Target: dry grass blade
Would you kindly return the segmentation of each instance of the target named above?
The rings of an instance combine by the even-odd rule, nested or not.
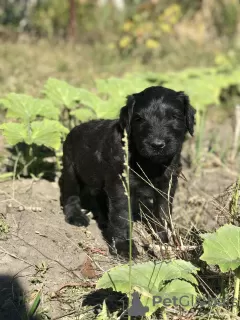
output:
[[[235,122],[236,120],[235,127],[235,131],[233,143],[233,148],[231,158],[231,159],[233,162],[236,158],[239,146],[240,134],[240,105],[236,105],[235,110]]]

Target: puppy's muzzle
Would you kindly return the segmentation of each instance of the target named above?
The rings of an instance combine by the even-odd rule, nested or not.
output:
[[[165,140],[157,139],[156,139],[150,143],[152,145],[150,146],[157,150],[160,150],[165,148],[166,144],[164,141]]]

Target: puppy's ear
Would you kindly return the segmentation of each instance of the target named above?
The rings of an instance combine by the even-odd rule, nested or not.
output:
[[[196,110],[192,107],[190,103],[189,98],[184,92],[179,92],[179,97],[182,102],[183,102],[184,106],[184,110],[186,125],[186,127],[190,134],[193,136],[194,130],[195,118]]]
[[[135,104],[135,100],[134,95],[131,95],[127,97],[127,99],[126,106],[122,107],[120,113],[120,117],[119,122],[122,129],[123,131],[125,128],[129,136],[131,129],[131,122],[133,111],[134,106]]]

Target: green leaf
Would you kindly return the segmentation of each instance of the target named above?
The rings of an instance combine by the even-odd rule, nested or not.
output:
[[[80,89],[79,92],[79,101],[84,105],[91,108],[97,112],[102,109],[106,102],[100,98],[95,94],[89,91],[84,89]]]
[[[179,72],[170,72],[165,74],[151,73],[147,73],[143,75],[138,75],[138,77],[144,79],[149,80],[148,86],[151,85],[162,85],[166,87],[170,88],[176,91],[185,91],[189,95],[192,105],[199,110],[205,111],[208,106],[213,105],[220,105],[220,97],[221,93],[224,88],[228,88],[232,85],[238,86],[240,83],[240,68],[232,68],[227,70],[223,70],[216,68],[189,68]]]
[[[44,92],[49,99],[57,106],[60,108],[66,107],[70,109],[75,107],[76,103],[79,99],[80,91],[80,89],[70,85],[67,82],[53,78],[49,78],[44,87]]]
[[[153,296],[162,296],[171,298],[176,294],[181,295],[196,296],[197,294],[193,285],[197,285],[197,281],[194,276],[197,272],[198,269],[189,262],[181,260],[176,260],[168,262],[160,262],[156,263],[152,262],[148,262],[141,264],[137,264],[132,266],[131,280],[132,288],[142,294],[141,299],[149,309],[149,315],[163,305],[159,304],[155,309],[153,306]],[[122,265],[111,269],[103,275],[97,284],[97,288],[112,288],[116,291],[120,291],[124,293],[128,293],[129,287],[129,265]]]
[[[61,142],[61,136],[68,133],[68,129],[58,122],[53,120],[49,120],[45,119],[46,120],[32,122],[31,127],[32,128],[31,143],[34,143],[38,145],[44,145],[51,148],[56,149],[56,150],[60,148]]]
[[[110,314],[107,307],[105,300],[103,302],[103,306],[101,311],[98,315],[96,319],[99,320],[105,320],[110,319]]]
[[[34,300],[28,313],[28,315],[27,319],[33,317],[36,312],[41,300],[41,296],[42,290],[39,290],[39,291]]]
[[[74,116],[79,120],[82,122],[85,122],[94,119],[98,118],[97,117],[96,113],[92,110],[90,108],[86,108],[82,107],[83,108],[79,108],[70,112],[70,114]]]
[[[12,172],[8,172],[6,173],[0,174],[0,181],[4,181],[10,179],[11,178],[12,179],[14,175],[14,173]]]
[[[25,141],[27,144],[28,138],[30,133],[27,126],[23,124],[18,123],[14,123],[10,122],[11,123],[5,123],[1,125],[0,126],[0,130],[3,130],[3,135],[6,139],[8,144],[13,145]]]
[[[204,253],[200,258],[204,261],[211,265],[218,265],[221,271],[224,272],[237,269],[240,265],[240,227],[235,226],[230,224],[228,224],[219,228],[216,232],[203,234],[200,236],[204,239],[203,243],[203,247]]]
[[[108,94],[106,95],[112,96],[117,95],[118,97],[124,95],[126,91],[126,86],[127,80],[125,79],[121,79],[112,77],[106,80],[96,80],[96,83],[98,92]]]
[[[51,148],[55,149],[59,149],[61,141],[61,138],[63,135],[68,133],[68,129],[58,122],[59,121],[45,119],[42,121],[35,121],[31,123],[31,125],[22,124],[18,123],[5,123],[0,126],[0,130],[3,130],[3,134],[7,141],[10,145],[14,145],[18,143],[23,142],[30,145],[34,143],[38,145],[44,145]]]
[[[112,77],[106,80],[100,79],[96,80],[96,84],[98,92],[106,94],[109,97],[114,98],[119,100],[120,99],[124,102],[125,100],[127,95],[135,93],[143,90],[150,85],[149,84],[143,77],[142,77],[135,75],[136,76],[131,75],[124,78],[123,79]],[[120,109],[121,105],[119,105]]]
[[[50,119],[56,120],[59,118],[60,110],[54,106],[53,102],[47,99],[35,99],[35,107],[37,110],[37,115],[39,115],[45,118]]]
[[[146,316],[150,316],[159,308],[163,306],[165,307],[169,306],[180,306],[187,310],[191,309],[194,305],[196,301],[197,293],[194,286],[190,283],[185,281],[176,279],[166,284],[164,288],[160,291],[152,291],[152,298],[142,295],[140,300],[144,306],[148,306],[149,310],[146,314]],[[153,304],[153,296],[155,296],[155,301],[160,303]],[[161,302],[158,300],[160,296]]]
[[[23,94],[10,93],[5,98],[0,100],[0,104],[1,102],[7,110],[7,117],[11,118],[20,119],[26,122],[29,122],[36,119],[37,116],[41,116],[50,119],[58,119],[59,114],[59,110],[55,107],[51,101],[46,99],[36,99],[30,96]]]

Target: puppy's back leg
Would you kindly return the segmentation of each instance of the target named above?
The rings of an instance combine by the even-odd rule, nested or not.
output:
[[[86,215],[82,210],[80,200],[80,189],[81,187],[76,175],[74,167],[71,160],[70,160],[68,155],[64,153],[63,160],[63,170],[62,175],[60,179],[61,201],[63,207],[63,211],[65,215],[65,219],[68,223],[80,226],[88,226],[89,222],[89,218]]]
[[[123,256],[128,256],[129,252],[129,225],[130,223],[128,215],[128,201],[124,188],[120,179],[114,180],[106,186],[106,192],[108,197],[109,213],[109,221],[107,233],[107,239],[110,244],[110,252],[115,253],[117,250],[117,253]],[[132,240],[132,254],[134,258],[138,253],[137,248]]]

